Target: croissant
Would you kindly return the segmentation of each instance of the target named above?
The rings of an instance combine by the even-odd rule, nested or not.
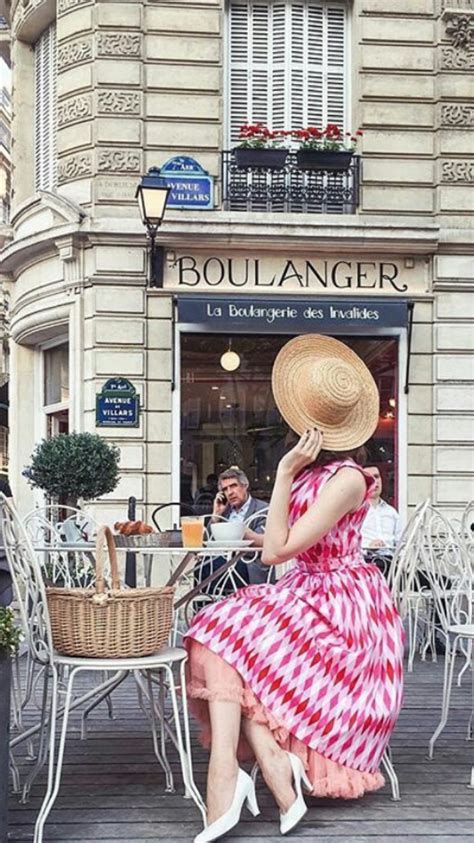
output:
[[[123,535],[129,536],[134,535],[145,535],[153,532],[153,528],[139,520],[140,521],[115,522],[114,529]]]

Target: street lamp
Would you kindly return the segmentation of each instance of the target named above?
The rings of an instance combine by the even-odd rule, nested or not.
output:
[[[142,222],[146,228],[150,244],[149,275],[150,286],[163,287],[163,273],[164,251],[162,247],[156,247],[155,243],[157,231],[163,220],[170,189],[165,179],[161,177],[159,168],[153,166],[143,178],[137,188],[135,198],[137,198]]]

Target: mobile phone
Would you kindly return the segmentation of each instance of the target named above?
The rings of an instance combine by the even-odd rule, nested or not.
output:
[[[217,496],[217,499],[219,503],[223,504],[227,502],[226,496],[224,492],[219,492]]]

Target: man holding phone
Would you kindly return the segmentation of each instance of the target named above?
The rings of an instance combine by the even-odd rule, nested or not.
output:
[[[265,501],[252,497],[249,490],[250,484],[246,474],[235,465],[220,474],[218,480],[218,492],[214,500],[212,516],[216,518],[225,518],[228,522],[236,521],[245,522],[261,511],[267,509],[268,505]],[[264,565],[257,559],[247,564],[243,559],[237,563],[236,570],[240,577],[248,584],[260,584],[268,581],[268,567]],[[252,541],[254,546],[259,547],[263,546],[263,535],[265,524],[265,515],[260,518],[256,517],[252,519],[252,528],[247,528],[243,538]],[[213,564],[213,571],[225,564],[223,559],[214,559]]]

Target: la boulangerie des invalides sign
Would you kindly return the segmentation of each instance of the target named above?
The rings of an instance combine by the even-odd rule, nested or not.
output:
[[[260,293],[267,294],[292,292],[320,295],[380,295],[395,296],[423,295],[429,291],[428,265],[423,258],[394,259],[362,256],[333,258],[307,257],[303,254],[288,256],[284,253],[257,253],[253,256],[239,252],[219,253],[183,253],[167,252],[165,266],[164,287],[185,293],[191,292]]]

